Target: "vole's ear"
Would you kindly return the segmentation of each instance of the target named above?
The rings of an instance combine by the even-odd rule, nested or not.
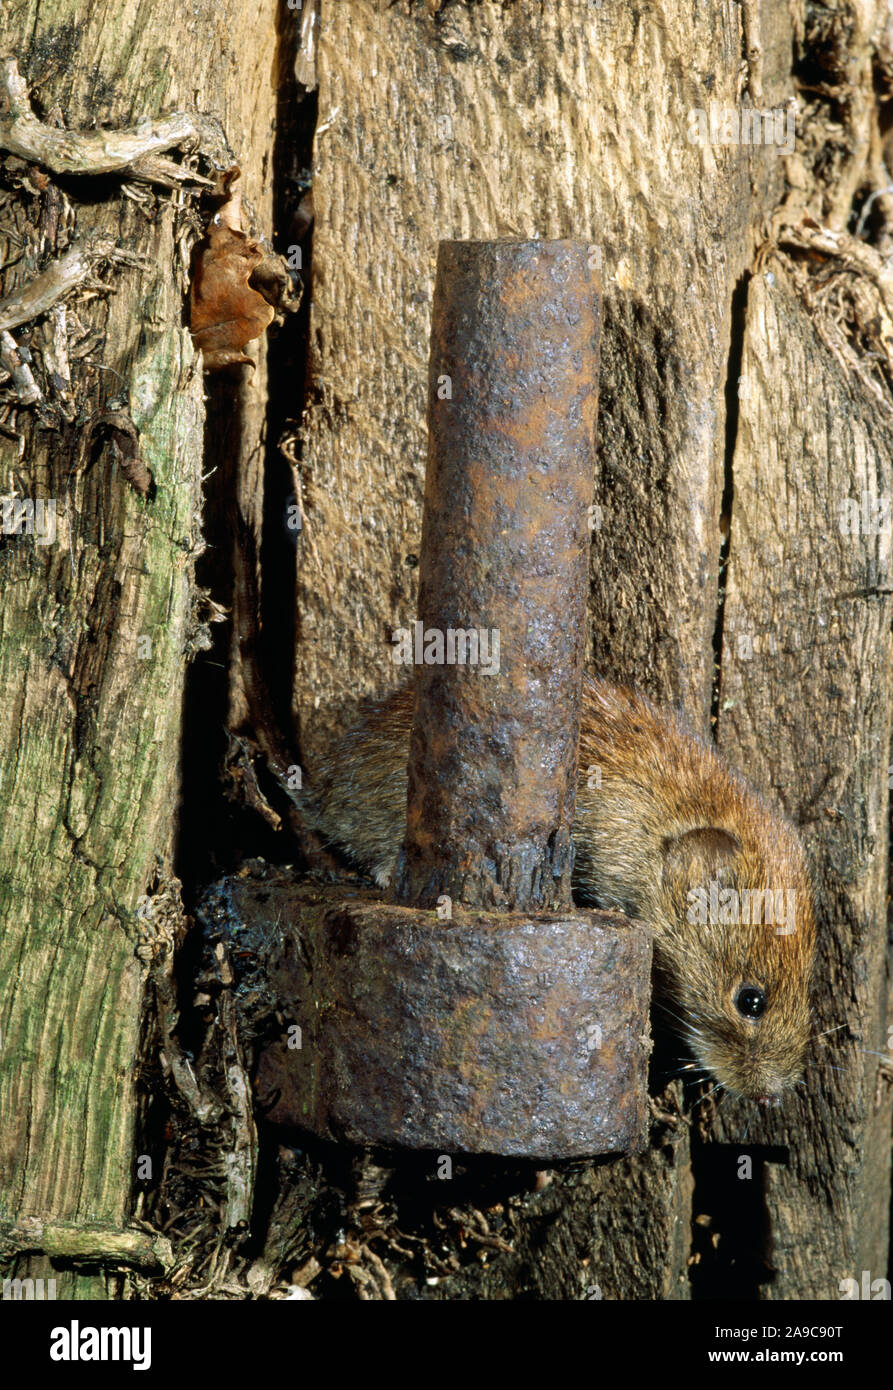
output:
[[[732,834],[722,828],[708,826],[691,830],[663,840],[663,882],[683,880],[688,883],[706,883],[717,878],[721,883],[728,875],[734,860],[741,850],[740,841]]]

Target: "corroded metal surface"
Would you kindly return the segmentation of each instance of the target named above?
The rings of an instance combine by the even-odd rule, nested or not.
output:
[[[634,1149],[645,1130],[650,931],[622,917],[583,911],[541,916],[461,912],[449,923],[430,913],[372,901],[345,902],[335,888],[306,901],[283,931],[300,945],[284,953],[277,970],[279,997],[288,999],[286,1023],[300,1027],[300,1048],[289,1047],[286,1039],[263,1052],[257,1078],[257,1092],[273,1122],[306,1128],[326,1138],[356,1143],[555,1159]],[[237,889],[244,901],[253,891],[248,883]]]
[[[441,242],[438,255],[429,370],[429,445],[420,574],[419,617],[426,660],[417,670],[415,717],[410,750],[407,837],[394,884],[396,901],[431,907],[442,893],[469,906],[558,911],[570,905],[571,846],[595,451],[600,310],[599,280],[590,245],[574,241]],[[476,633],[479,660],[461,662],[462,646],[449,633]]]
[[[261,1050],[257,1091],[273,1122],[300,1126],[327,1138],[361,1144],[558,1159],[635,1149],[644,1135],[651,941],[647,927],[608,914],[579,911],[571,906],[572,839],[594,461],[600,316],[599,283],[588,244],[565,242],[442,243],[439,251],[429,378],[429,448],[415,657],[419,664],[410,752],[407,830],[391,903],[348,900],[336,890],[299,901],[277,932],[295,948],[281,952],[275,975],[291,1028],[286,1038]]]

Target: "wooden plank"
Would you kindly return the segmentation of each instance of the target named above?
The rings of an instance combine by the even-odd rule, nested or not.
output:
[[[336,720],[347,722],[362,696],[386,691],[394,682],[389,632],[413,617],[426,440],[424,422],[430,304],[437,242],[442,238],[590,236],[602,259],[604,287],[601,450],[612,573],[596,572],[595,614],[609,629],[597,652],[621,643],[643,684],[691,704],[700,719],[709,703],[709,651],[715,607],[718,514],[730,300],[757,225],[775,200],[781,169],[774,154],[698,146],[687,141],[688,110],[737,98],[741,49],[738,6],[723,4],[709,26],[698,8],[666,1],[645,13],[569,0],[543,5],[452,5],[438,20],[421,5],[398,7],[360,0],[326,10],[320,32],[311,341],[312,396],[305,418],[303,478],[308,521],[299,574],[296,704],[305,756],[312,761]],[[709,92],[693,74],[711,73]]]
[[[736,1156],[753,1146],[773,1152],[764,1172],[766,1231],[761,1296],[773,1299],[837,1299],[843,1278],[885,1277],[889,1212],[891,1087],[878,1072],[887,1044],[886,918],[888,845],[888,778],[891,708],[891,533],[888,504],[893,490],[893,419],[829,353],[778,260],[750,280],[733,473],[731,556],[725,611],[719,745],[802,829],[814,861],[819,907],[819,945],[814,1021],[817,1039],[803,1089],[778,1112],[755,1115],[747,1105],[724,1103],[714,1135],[730,1144],[722,1193],[737,1184]],[[888,500],[887,524],[864,528],[863,497]],[[841,531],[842,508],[850,499],[859,517],[856,535]],[[726,1258],[720,1238],[716,1260]]]
[[[295,707],[308,769],[333,732],[351,722],[359,701],[396,683],[389,633],[413,619],[425,451],[424,419],[430,302],[438,239],[590,236],[602,259],[604,297],[597,498],[603,510],[593,546],[591,618],[593,666],[685,707],[693,723],[708,728],[720,557],[719,515],[725,464],[725,406],[735,288],[783,185],[776,152],[699,146],[687,140],[689,110],[738,103],[744,84],[740,6],[723,2],[712,9],[664,0],[643,10],[565,0],[533,5],[450,5],[437,15],[421,4],[388,5],[358,0],[325,8],[320,30],[311,328],[311,398],[305,418],[302,472],[307,519],[299,564]],[[518,1259],[499,1260],[492,1270],[442,1280],[434,1297],[506,1297],[506,1287],[535,1290],[539,1297],[581,1297],[590,1281],[608,1297],[687,1298],[691,1187],[686,1124],[656,1125],[650,1150],[641,1159],[556,1180],[543,1197],[523,1202],[516,1220]],[[765,21],[763,87],[767,104],[789,95],[790,16],[782,6]]]
[[[0,437],[0,479],[19,481],[23,495],[57,500],[58,534],[54,545],[38,546],[34,537],[5,538],[0,561],[0,918],[4,922],[0,958],[0,1221],[31,1215],[120,1224],[128,1215],[134,1179],[135,1084],[144,967],[135,953],[148,929],[136,911],[160,861],[169,864],[178,802],[182,697],[193,611],[193,564],[200,542],[204,407],[202,374],[182,321],[191,235],[168,193],[137,192],[138,203],[74,180],[66,184],[79,235],[102,229],[146,262],[115,271],[112,295],[77,304],[77,314],[98,334],[87,360],[74,363],[75,419],[39,427],[33,411],[17,412],[26,450]],[[266,193],[261,167],[275,116],[264,34],[275,30],[274,4],[175,8],[162,0],[137,7],[22,0],[5,6],[0,21],[0,50],[18,53],[21,70],[44,110],[59,109],[70,127],[125,123],[175,107],[216,111],[244,160],[246,195],[262,206]],[[83,450],[84,428],[117,395],[137,426],[140,455],[155,479],[155,498],[140,497],[128,484],[109,449]],[[4,279],[7,293],[71,233],[51,183],[38,227],[26,223],[32,195],[4,209],[18,208],[26,254]],[[104,1297],[106,1282],[58,1273],[57,1296]],[[217,53],[216,62],[197,68],[196,53]],[[38,1257],[28,1261],[31,1272],[49,1272]]]

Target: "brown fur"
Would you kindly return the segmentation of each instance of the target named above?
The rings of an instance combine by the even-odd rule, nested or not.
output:
[[[800,1078],[810,1027],[809,989],[815,937],[813,897],[803,848],[793,828],[766,805],[709,745],[635,692],[587,677],[584,686],[575,829],[575,891],[578,901],[631,914],[654,926],[657,973],[672,1013],[682,1024],[698,1064],[732,1093],[757,1098],[773,1097]],[[405,831],[406,769],[413,692],[408,686],[370,708],[362,721],[340,740],[314,778],[319,830],[384,885],[390,876]],[[724,922],[714,906],[721,890],[792,891],[797,912],[781,934],[776,923]],[[733,1002],[742,985],[762,989],[768,1002],[760,1019],[743,1017]],[[693,920],[691,892],[711,886],[716,884],[707,922]]]

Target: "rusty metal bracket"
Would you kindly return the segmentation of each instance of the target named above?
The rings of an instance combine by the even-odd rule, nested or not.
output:
[[[266,1054],[259,1076],[259,1091],[273,1100],[269,1119],[310,1130],[329,1139],[361,1144],[558,1159],[634,1149],[640,1143],[648,1116],[644,1084],[648,1051],[650,940],[647,930],[619,916],[581,911],[536,916],[456,911],[453,919],[375,901],[339,902],[337,890],[327,890],[304,908],[299,921],[307,955],[289,960],[290,1017],[301,1022],[301,1049],[290,1050],[287,1039]]]

